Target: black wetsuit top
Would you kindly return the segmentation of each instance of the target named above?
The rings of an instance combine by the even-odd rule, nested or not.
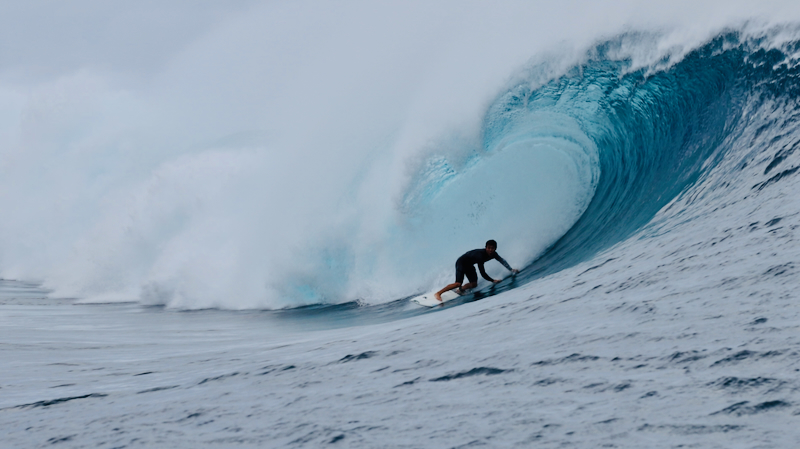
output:
[[[476,249],[467,252],[458,258],[456,262],[456,282],[461,283],[465,274],[471,283],[477,281],[477,276],[474,269],[474,264],[478,264],[480,273],[484,279],[490,282],[494,280],[486,274],[484,267],[485,262],[494,259],[500,262],[507,270],[513,270],[509,265],[496,251],[491,257],[485,249]]]

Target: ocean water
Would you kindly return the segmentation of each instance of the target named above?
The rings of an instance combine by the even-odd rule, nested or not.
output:
[[[22,41],[0,65],[0,356],[0,439],[3,447],[447,447],[791,448],[800,445],[800,372],[798,283],[800,205],[800,12],[794,4],[698,2],[643,6],[622,1],[605,3],[409,4],[405,5],[237,2],[224,7],[142,4],[115,9],[85,1],[56,12],[48,5],[5,7],[3,42]],[[486,268],[504,281],[432,310],[413,305],[408,298],[451,282],[454,259],[492,237],[499,241],[498,252],[522,272],[512,277],[493,261]]]

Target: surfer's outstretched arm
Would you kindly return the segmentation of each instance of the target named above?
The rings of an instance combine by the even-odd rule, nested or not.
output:
[[[520,270],[512,268],[507,262],[507,261],[500,256],[495,251],[494,256],[494,258],[499,262],[507,269],[513,273],[511,274],[516,274],[520,272],[518,271]]]
[[[501,280],[496,280],[490,277],[486,272],[484,268],[484,264],[483,263],[479,263],[478,265],[481,276],[488,281],[494,283],[499,283],[500,281]]]

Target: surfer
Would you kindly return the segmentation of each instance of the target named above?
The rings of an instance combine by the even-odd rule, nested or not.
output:
[[[484,267],[484,263],[490,260],[494,259],[498,261],[506,268],[515,274],[520,271],[512,268],[496,251],[498,243],[494,240],[487,241],[484,249],[477,249],[469,251],[458,258],[455,265],[456,271],[456,282],[448,285],[434,295],[437,300],[441,302],[441,294],[454,289],[460,294],[477,286],[477,275],[474,265],[477,264],[481,275],[485,279],[496,284],[502,281],[493,279],[486,274]],[[462,286],[463,281],[465,274],[469,282]]]

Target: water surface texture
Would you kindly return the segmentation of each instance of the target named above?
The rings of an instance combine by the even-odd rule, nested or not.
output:
[[[113,10],[81,2],[38,32],[64,34],[50,49],[35,43],[29,28],[17,30],[25,43],[0,64],[0,278],[0,428],[4,447],[365,447],[787,448],[800,446],[800,319],[797,290],[800,264],[800,10],[780,2],[759,6],[706,2],[640,7],[631,3],[454,5],[268,4],[242,1],[223,7],[139,5]],[[455,258],[493,237],[500,254],[522,272],[512,277],[495,261],[486,268],[502,280],[433,310],[415,306],[408,298],[451,282]],[[9,30],[48,11],[36,5],[3,13]],[[107,22],[118,23],[108,39],[87,39]]]

